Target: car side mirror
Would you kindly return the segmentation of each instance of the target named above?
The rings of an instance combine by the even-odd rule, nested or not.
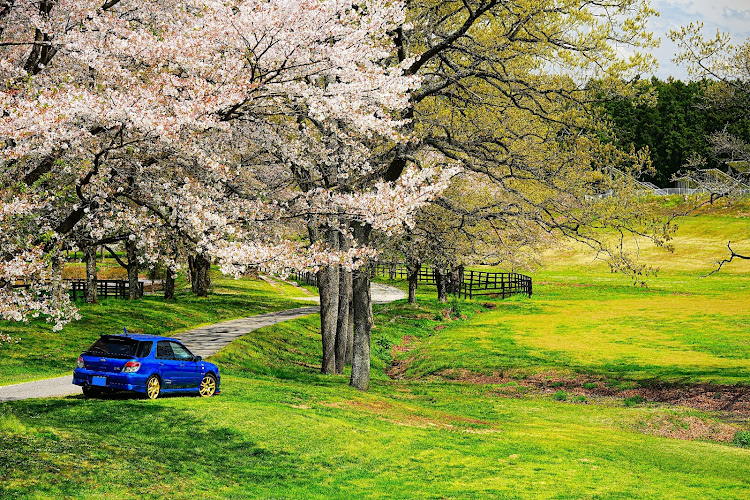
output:
[[[195,362],[199,362],[203,360],[202,356],[195,356]]]

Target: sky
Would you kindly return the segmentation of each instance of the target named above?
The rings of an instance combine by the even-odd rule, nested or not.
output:
[[[674,57],[676,51],[676,47],[667,36],[670,29],[677,29],[691,22],[700,21],[704,23],[703,32],[706,39],[714,36],[717,30],[729,33],[733,44],[739,45],[750,37],[750,0],[651,0],[651,6],[660,12],[661,16],[651,20],[649,26],[654,35],[661,38],[661,46],[653,51],[654,56],[658,59],[659,67],[655,73],[658,78],[665,79],[671,76],[684,81],[690,79],[684,67],[676,66],[670,59]]]

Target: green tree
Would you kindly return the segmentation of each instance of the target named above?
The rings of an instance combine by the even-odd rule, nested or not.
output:
[[[728,166],[729,175],[718,180],[704,169],[707,165],[706,158],[694,156],[686,166],[685,175],[712,189],[711,203],[718,196],[735,195],[739,188],[750,184],[750,147],[747,116],[750,116],[750,38],[738,45],[734,45],[727,34],[717,33],[715,37],[708,39],[702,35],[702,23],[692,23],[687,26],[670,32],[670,38],[677,43],[680,51],[675,61],[686,65],[692,75],[715,80],[707,94],[707,101],[723,112],[740,114],[746,118],[745,123],[727,125],[710,133],[707,138],[710,145],[710,156]],[[717,271],[735,259],[750,260],[750,251],[733,248],[730,240],[727,245],[729,255],[718,262]]]
[[[625,147],[632,145],[638,149],[647,147],[651,155],[653,170],[644,174],[644,179],[663,187],[667,186],[690,158],[697,155],[707,159],[707,167],[720,167],[721,161],[711,155],[712,147],[707,137],[712,132],[725,129],[730,133],[750,140],[750,116],[739,107],[727,106],[711,98],[718,82],[702,79],[685,83],[671,78],[664,82],[654,77],[648,82],[642,82],[638,84],[642,93],[653,93],[653,102],[634,99],[621,99],[604,102],[603,106],[614,127],[618,146]]]

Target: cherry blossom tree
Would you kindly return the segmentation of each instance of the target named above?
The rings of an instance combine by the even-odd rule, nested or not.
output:
[[[83,227],[95,238],[105,237],[117,226],[134,235],[147,260],[159,258],[160,225],[187,238],[199,254],[217,257],[223,271],[240,275],[249,266],[263,265],[271,269],[314,268],[333,263],[355,268],[375,253],[363,243],[342,252],[332,252],[322,242],[308,246],[283,237],[286,221],[343,214],[366,225],[396,227],[409,217],[410,208],[432,197],[444,183],[438,173],[415,171],[398,182],[364,182],[345,192],[333,185],[301,184],[291,168],[308,158],[324,158],[330,151],[316,139],[327,136],[346,146],[347,153],[339,158],[339,176],[355,178],[368,175],[367,141],[396,144],[409,140],[398,130],[406,122],[398,116],[418,78],[404,74],[404,64],[385,65],[393,28],[404,21],[403,4],[389,1],[168,1],[14,0],[0,5],[0,78],[0,143],[2,147],[2,247],[0,311],[5,319],[23,320],[36,314],[49,314],[58,328],[75,313],[64,294],[47,294],[44,283],[54,282],[52,261],[76,228]],[[19,279],[31,284],[29,290],[12,288]]]

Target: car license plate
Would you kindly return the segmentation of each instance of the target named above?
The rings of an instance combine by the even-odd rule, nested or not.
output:
[[[106,377],[97,376],[93,376],[95,377],[92,377],[92,385],[97,386],[106,386]]]

